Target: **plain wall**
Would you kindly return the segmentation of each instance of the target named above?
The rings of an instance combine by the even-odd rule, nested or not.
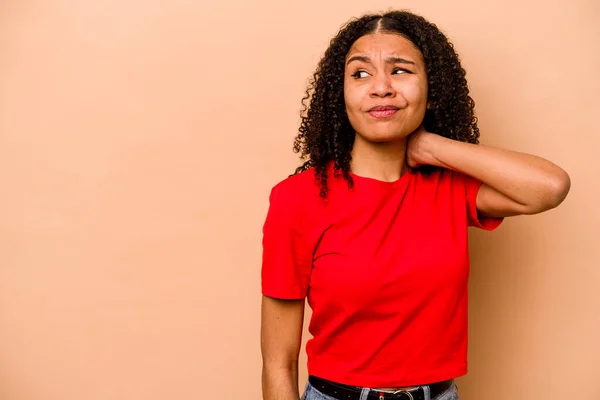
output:
[[[466,68],[482,131],[482,143],[538,154],[567,169],[572,179],[571,193],[562,206],[544,214],[509,219],[493,234],[472,230],[471,250],[469,375],[458,380],[462,400],[547,399],[600,400],[600,312],[599,128],[600,4],[597,0],[547,1],[342,1],[144,1],[17,0],[0,2],[0,398],[6,400],[260,399],[260,356],[259,348],[261,231],[271,187],[291,173],[299,161],[291,149],[298,128],[300,103],[308,79],[331,38],[349,17],[390,8],[410,8],[438,24],[453,40]],[[304,348],[300,376],[302,385],[306,378]]]

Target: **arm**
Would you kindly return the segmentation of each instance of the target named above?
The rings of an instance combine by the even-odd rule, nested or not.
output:
[[[566,197],[570,188],[570,178],[564,170],[547,160],[536,156],[503,149],[455,141],[420,129],[409,136],[407,160],[411,167],[427,164],[455,170],[475,178],[483,183],[478,193],[476,202],[478,211],[483,215],[491,217],[504,217],[523,214],[536,214],[558,206]]]
[[[304,300],[281,300],[269,297],[263,295],[261,315],[261,349],[263,362],[262,377],[263,400],[299,400],[298,377],[298,358],[300,350],[305,302]]]

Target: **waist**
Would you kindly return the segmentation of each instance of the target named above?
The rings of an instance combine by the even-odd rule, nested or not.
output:
[[[310,374],[309,379],[309,384],[320,393],[327,395],[335,399],[359,400],[366,399],[370,400],[393,399],[423,400],[436,398],[451,388],[454,383],[454,379],[452,379],[415,386],[409,386],[389,388],[369,388],[358,386],[353,386],[330,381]]]
[[[352,353],[345,357],[341,356],[333,358],[337,355],[318,353],[309,353],[308,362],[308,374],[344,384],[364,387],[395,390],[410,388],[429,383],[433,383],[466,375],[467,365],[460,355],[449,358],[446,364],[442,366],[434,364],[428,359],[409,356],[404,357],[397,356],[392,359],[386,359],[382,361],[377,358],[367,359],[363,357],[356,359]]]

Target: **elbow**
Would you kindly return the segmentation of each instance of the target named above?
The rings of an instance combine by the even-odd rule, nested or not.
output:
[[[570,190],[571,185],[571,181],[569,175],[565,171],[561,169],[559,173],[552,179],[549,185],[549,200],[548,202],[549,208],[555,208],[563,202],[567,196]]]
[[[298,357],[294,357],[292,356],[288,357],[284,356],[284,357],[271,358],[263,357],[262,364],[263,373],[272,374],[277,374],[298,373]]]
[[[560,169],[560,171],[548,179],[543,190],[538,202],[535,204],[529,207],[527,214],[536,214],[558,207],[565,199],[570,191],[571,183],[570,177],[564,170]]]

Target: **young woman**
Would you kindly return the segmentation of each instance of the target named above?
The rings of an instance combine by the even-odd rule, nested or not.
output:
[[[308,100],[294,148],[306,161],[296,172],[271,190],[269,211],[263,229],[262,312],[263,397],[267,400],[298,400],[298,366],[305,298],[313,310],[309,330],[314,337],[307,344],[309,381],[302,397],[307,400],[356,399],[458,400],[458,390],[453,379],[467,373],[467,285],[469,273],[467,226],[495,230],[504,217],[539,213],[561,204],[571,187],[568,174],[553,163],[533,155],[478,145],[479,132],[463,69],[450,42],[435,25],[410,12],[398,11],[366,16],[348,22],[333,39],[318,66],[304,100]]]

